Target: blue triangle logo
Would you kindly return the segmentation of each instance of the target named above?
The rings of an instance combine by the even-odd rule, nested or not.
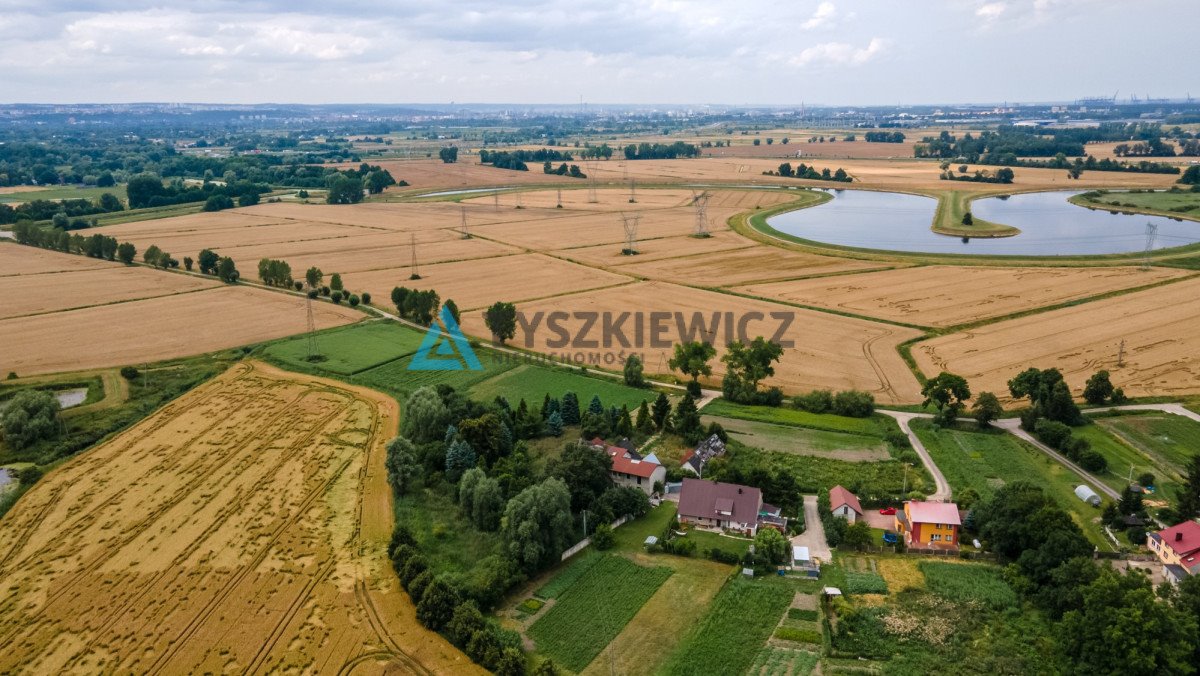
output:
[[[483,366],[466,339],[449,308],[443,305],[439,316],[441,327],[436,320],[428,329],[418,350],[408,365],[408,370],[427,371],[444,371],[483,370]]]

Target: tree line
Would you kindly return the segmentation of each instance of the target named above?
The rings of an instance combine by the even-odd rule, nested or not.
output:
[[[842,182],[852,182],[853,178],[841,167],[832,173],[828,167],[818,171],[815,166],[809,166],[803,163],[794,168],[789,161],[779,165],[776,171],[765,170],[762,175],[770,175],[812,180],[820,180]]]
[[[863,134],[865,142],[880,143],[903,143],[907,137],[901,132],[897,131],[893,132],[879,131],[870,131]]]
[[[91,223],[81,217],[124,211],[124,206],[119,198],[111,193],[104,193],[94,200],[81,199],[51,200],[33,200],[19,204],[14,207],[5,203],[0,203],[0,224],[11,224],[20,220],[37,221],[59,218],[54,225],[66,229],[80,229],[91,227]]]
[[[701,151],[699,147],[693,144],[678,141],[670,144],[652,143],[628,144],[623,151],[626,160],[633,160],[691,158],[698,157]]]

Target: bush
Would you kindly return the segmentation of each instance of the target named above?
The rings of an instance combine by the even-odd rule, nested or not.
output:
[[[133,380],[139,377],[140,373],[137,368],[130,366],[125,366],[120,369],[120,375],[127,380]]]
[[[1039,419],[1034,426],[1034,432],[1038,439],[1044,443],[1054,448],[1058,449],[1063,447],[1067,440],[1071,438],[1071,429],[1066,425],[1056,421],[1045,419]]]
[[[838,415],[863,418],[871,416],[874,412],[874,397],[870,393],[856,390],[848,390],[836,394],[833,399],[832,406],[832,412]]]
[[[3,433],[3,438],[11,450],[22,450],[40,441],[54,439],[60,436],[64,428],[59,418],[60,405],[56,397],[49,392],[40,390],[25,390],[18,393],[11,398],[0,416],[0,429]]]
[[[731,565],[736,564],[741,560],[737,553],[724,550],[716,547],[713,547],[706,550],[706,558],[717,562]]]
[[[793,404],[796,408],[813,413],[825,413],[831,410],[833,403],[833,395],[831,391],[827,390],[816,390],[806,394],[798,395],[793,398]]]
[[[614,544],[615,538],[611,527],[607,524],[600,524],[596,528],[591,537],[591,543],[597,549],[602,551],[610,549]]]

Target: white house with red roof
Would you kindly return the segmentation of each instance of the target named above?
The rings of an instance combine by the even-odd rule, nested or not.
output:
[[[609,455],[612,461],[611,477],[616,485],[636,487],[648,495],[653,495],[655,483],[666,484],[666,471],[653,454],[644,458],[634,451],[618,446],[609,446],[601,439],[596,438],[589,443],[593,448],[602,449]]]
[[[1146,544],[1163,563],[1166,576],[1176,584],[1189,575],[1200,575],[1200,523],[1189,520],[1166,529],[1150,534]]]
[[[838,484],[830,490],[830,508],[834,516],[839,516],[846,519],[849,523],[853,523],[864,515],[860,502],[857,497],[852,493]]]

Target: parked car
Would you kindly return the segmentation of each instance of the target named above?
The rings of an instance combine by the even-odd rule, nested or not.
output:
[[[895,507],[886,507],[879,510],[880,515],[895,515],[897,511]]]

